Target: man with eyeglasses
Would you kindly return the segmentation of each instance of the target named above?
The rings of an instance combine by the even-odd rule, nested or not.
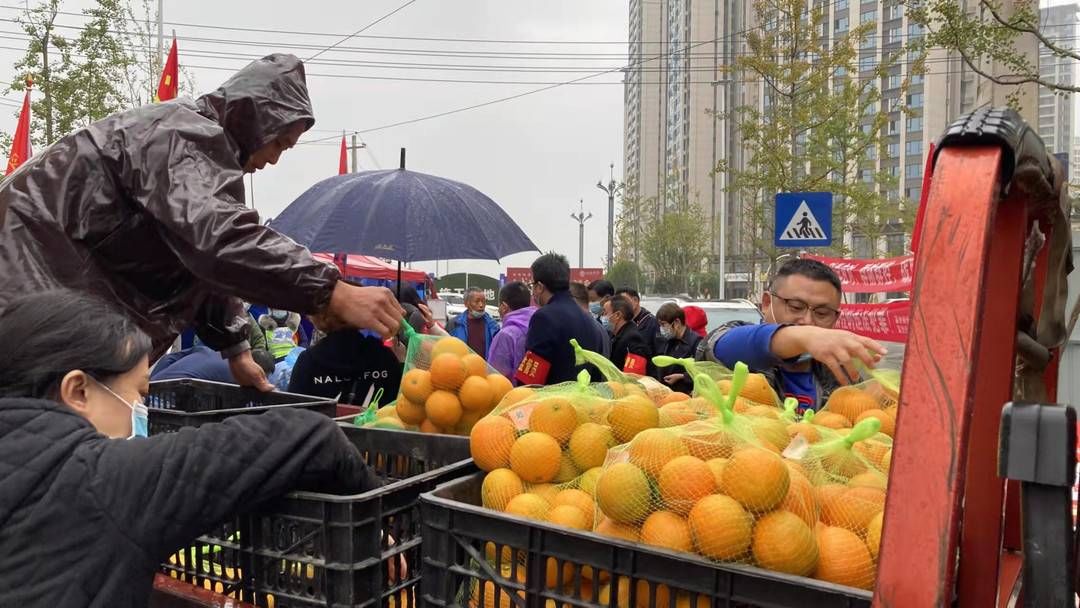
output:
[[[840,314],[841,281],[829,267],[815,260],[793,259],[781,266],[762,297],[762,309],[766,322],[757,326],[735,321],[717,329],[699,347],[698,358],[712,360],[732,369],[739,360],[749,366],[751,371],[764,374],[780,396],[797,398],[800,411],[820,408],[837,387],[860,381],[856,361],[871,367],[886,353],[885,348],[874,340],[833,328]]]

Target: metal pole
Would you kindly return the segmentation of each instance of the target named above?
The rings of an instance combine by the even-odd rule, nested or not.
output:
[[[164,53],[164,32],[163,9],[163,0],[158,0],[158,12],[157,16],[158,32],[158,51],[157,55],[158,61],[158,70],[162,69],[164,65],[164,61],[163,57]]]
[[[717,299],[726,300],[726,242],[727,220],[727,197],[726,192],[727,182],[726,175],[726,170],[720,175],[723,180],[722,197],[720,208],[718,275],[719,275],[719,287]],[[726,115],[728,108],[727,91],[726,86],[721,94],[724,115],[725,127],[726,131],[728,117]],[[726,136],[723,142],[721,157],[727,160]]]
[[[579,199],[579,212],[570,214],[571,218],[579,223],[579,268],[584,268],[584,264],[583,260],[584,256],[584,223],[593,216],[591,212],[586,215],[583,209],[583,199]]]
[[[613,170],[614,164],[611,162],[609,181],[607,187],[599,180],[596,186],[608,195],[608,230],[607,253],[606,267],[609,271],[613,265],[614,219],[614,199],[617,186],[613,176]]]
[[[357,136],[354,132],[351,137],[351,141],[352,145],[351,150],[351,172],[356,174],[357,170],[357,157],[358,149],[357,140]]]

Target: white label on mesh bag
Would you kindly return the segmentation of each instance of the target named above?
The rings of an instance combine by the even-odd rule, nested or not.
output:
[[[804,435],[800,434],[787,446],[782,455],[785,458],[798,461],[802,460],[807,454],[810,444]]]

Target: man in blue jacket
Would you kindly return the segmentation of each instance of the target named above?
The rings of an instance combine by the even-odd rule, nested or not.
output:
[[[574,352],[569,340],[576,339],[582,348],[596,352],[602,352],[605,340],[600,325],[585,311],[577,303],[569,293],[570,279],[570,267],[566,257],[551,252],[540,257],[531,266],[533,278],[532,291],[533,301],[541,307],[532,317],[526,339],[526,354],[515,375],[516,380],[524,384],[550,385],[573,380],[583,367],[576,365]],[[589,368],[594,380],[600,380],[596,370]]]
[[[762,310],[766,323],[756,325],[734,322],[718,328],[699,347],[704,357],[732,368],[740,360],[754,372],[763,373],[781,398],[794,396],[799,402],[799,410],[819,409],[838,386],[860,381],[856,361],[871,367],[887,352],[884,347],[872,339],[834,328],[840,314],[841,282],[837,275],[827,266],[815,260],[793,259],[781,266],[762,297]]]
[[[491,315],[486,312],[486,297],[482,289],[472,287],[467,290],[465,297],[466,311],[459,316],[450,332],[451,335],[460,339],[468,344],[472,350],[486,359],[492,340],[500,328],[498,323]]]

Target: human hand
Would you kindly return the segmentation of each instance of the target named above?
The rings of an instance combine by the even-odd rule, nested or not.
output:
[[[426,304],[420,303],[417,308],[418,308],[425,321],[425,329],[431,329],[435,322],[432,311],[430,309]]]
[[[841,385],[848,385],[860,377],[854,362],[859,361],[872,369],[888,351],[876,341],[845,330],[829,329],[811,326],[794,326],[785,328],[777,334],[788,332],[802,343],[802,351],[808,354],[815,360],[827,366]]]
[[[275,386],[268,381],[265,371],[254,360],[249,349],[228,359],[229,366],[232,377],[240,386],[251,386],[263,392],[271,392],[275,390]]]
[[[396,584],[408,578],[408,563],[403,554],[400,554],[390,560],[387,565],[388,569],[389,584]],[[397,543],[392,536],[387,536],[388,546],[393,546]]]
[[[377,332],[384,338],[389,338],[396,334],[402,322],[404,311],[390,290],[382,287],[359,287],[339,280],[335,287],[329,304],[323,312],[312,316],[313,322],[321,329],[328,332],[344,328],[368,329]]]
[[[686,378],[686,375],[682,373],[676,373],[674,374],[670,374],[663,377],[663,382],[670,385],[682,380]]]

